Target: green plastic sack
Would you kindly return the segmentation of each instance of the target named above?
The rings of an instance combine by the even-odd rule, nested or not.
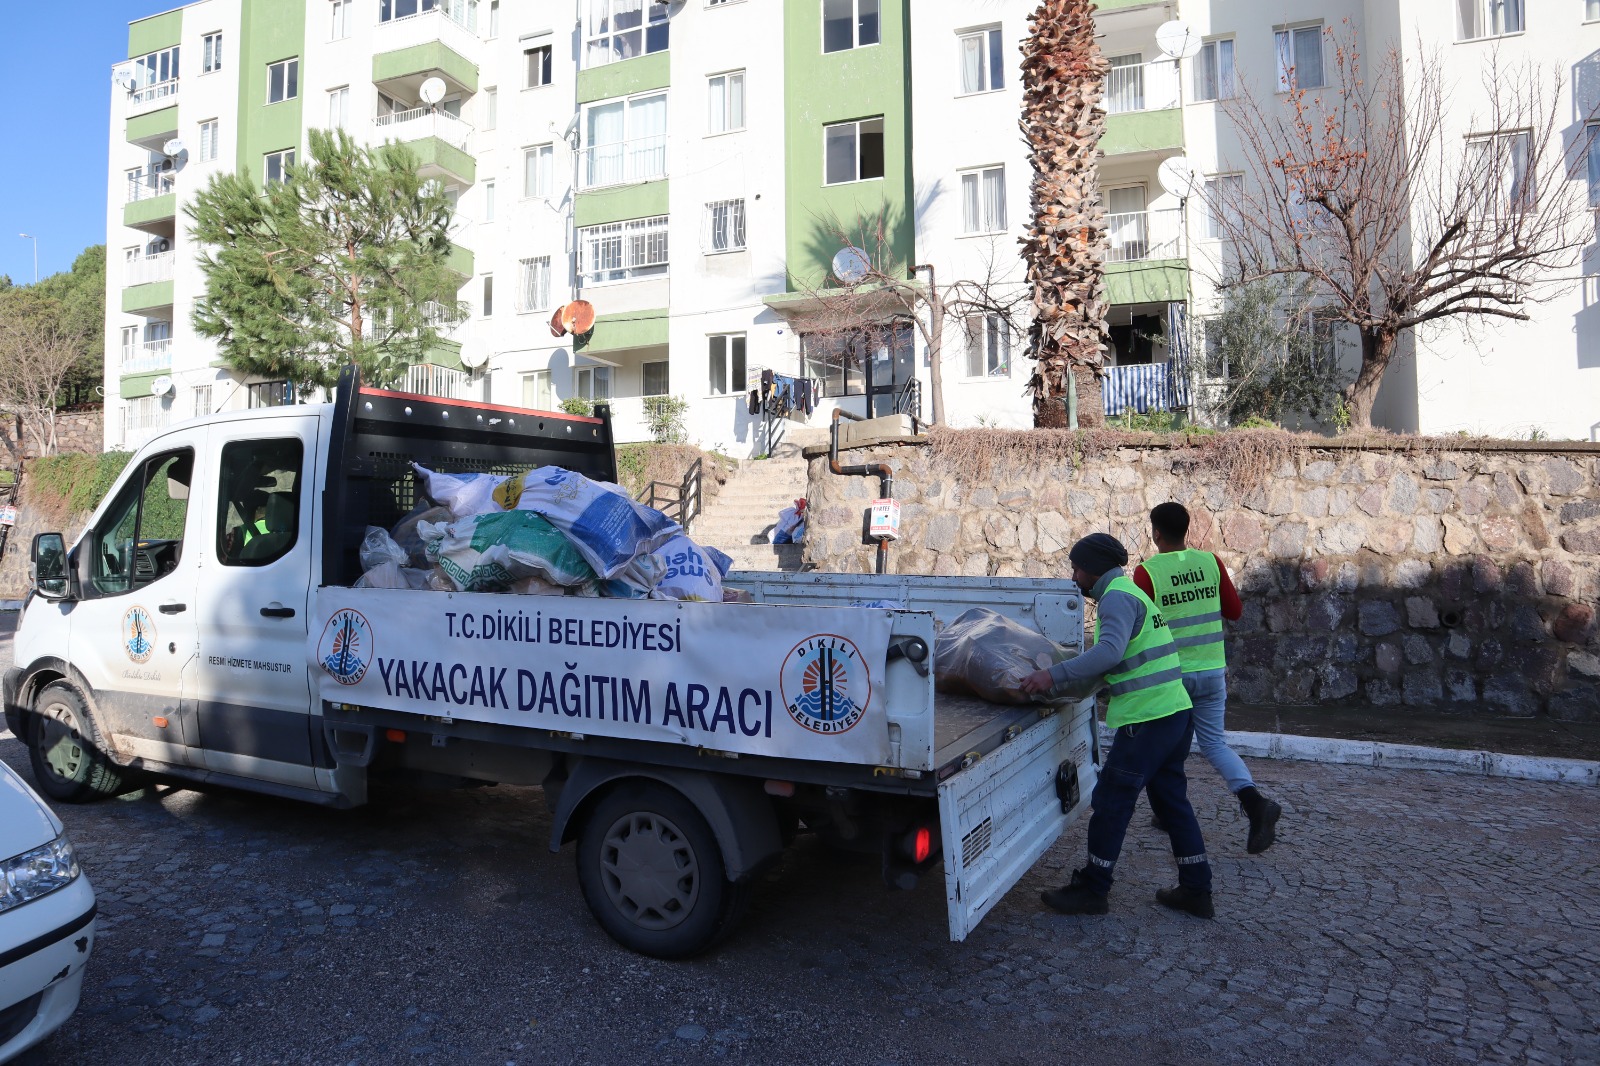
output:
[[[533,511],[512,511],[475,515],[440,523],[419,522],[418,531],[427,547],[428,558],[438,565],[460,591],[491,592],[507,591],[517,581],[534,576],[559,586],[581,585],[595,580],[595,572],[569,539],[544,518]]]

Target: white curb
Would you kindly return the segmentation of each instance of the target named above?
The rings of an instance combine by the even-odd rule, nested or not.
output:
[[[1225,742],[1240,756],[1397,769],[1425,770],[1509,779],[1600,786],[1600,762],[1540,756],[1527,756],[1399,744],[1255,732],[1226,731]],[[1101,746],[1109,747],[1112,735],[1101,725]]]

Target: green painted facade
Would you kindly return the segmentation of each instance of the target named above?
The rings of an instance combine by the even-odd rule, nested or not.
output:
[[[240,73],[237,168],[258,184],[264,182],[264,155],[293,147],[299,160],[305,149],[302,140],[302,103],[313,80],[304,58],[306,3],[285,3],[279,0],[241,0],[241,29],[235,50]],[[266,103],[268,88],[268,63],[299,56],[298,97],[270,105]]]
[[[182,27],[182,8],[129,23],[128,58],[136,58],[166,48],[180,44]]]
[[[126,129],[126,139],[131,142],[136,142],[175,135],[179,125],[178,107],[174,105],[128,119]]]
[[[137,314],[151,309],[174,305],[174,284],[171,280],[133,286],[123,289],[121,304],[123,312]]]
[[[473,157],[438,137],[430,136],[406,142],[408,147],[414,151],[422,165],[434,165],[466,184],[475,182],[476,164]]]
[[[1183,259],[1168,259],[1105,264],[1106,289],[1108,302],[1113,305],[1176,302],[1188,300],[1188,262]]]
[[[620,62],[613,63],[577,72],[576,99],[580,104],[626,96],[668,87],[670,83],[670,53],[665,51]]]
[[[474,252],[461,246],[452,244],[445,262],[446,267],[464,279],[469,279],[473,276],[475,269],[475,257]]]
[[[1158,0],[1097,0],[1095,5],[1097,13],[1104,13],[1143,7],[1158,7]]]
[[[664,179],[643,183],[576,193],[574,204],[574,225],[580,228],[633,219],[666,215],[669,211],[669,180]]]
[[[123,399],[132,399],[151,396],[150,386],[156,379],[170,373],[167,371],[156,371],[156,372],[128,375],[121,377],[119,388],[120,394]]]
[[[876,258],[891,258],[903,267],[911,263],[914,252],[914,232],[910,121],[911,78],[908,17],[909,0],[884,0],[880,8],[881,44],[823,54],[820,2],[791,2],[784,5],[785,109],[786,251],[789,289],[821,284],[827,277],[832,256],[841,247],[841,232]],[[884,119],[884,178],[824,186],[824,125],[879,116]],[[881,224],[887,247],[878,249],[875,234]]]
[[[586,339],[575,338],[575,351],[593,353],[649,347],[667,346],[669,339],[669,314],[666,308],[598,316],[594,327]]]
[[[428,73],[436,71],[444,74],[468,91],[476,93],[478,86],[478,70],[477,65],[441,42],[429,42],[375,55],[372,61],[372,77],[374,82],[381,82],[411,75]]]
[[[1179,108],[1161,110],[1123,113],[1106,116],[1106,131],[1101,143],[1102,151],[1108,156],[1128,153],[1182,148],[1184,144],[1182,113]]]
[[[176,213],[176,193],[171,193],[125,204],[123,224],[130,227],[138,227],[174,218]]]
[[[424,360],[426,364],[432,365],[451,370],[461,370],[465,368],[460,356],[462,346],[460,342],[445,340],[439,340],[427,350]]]

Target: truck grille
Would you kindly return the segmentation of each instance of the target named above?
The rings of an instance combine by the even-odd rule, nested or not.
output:
[[[961,839],[962,867],[970,867],[973,861],[989,849],[992,842],[992,818],[987,817],[972,829]]]

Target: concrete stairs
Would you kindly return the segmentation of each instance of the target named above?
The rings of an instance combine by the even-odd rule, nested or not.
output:
[[[691,535],[696,542],[721,549],[733,559],[732,569],[793,572],[802,569],[804,544],[772,544],[770,538],[780,511],[807,494],[807,461],[800,456],[801,447],[826,442],[826,431],[795,428],[788,431],[787,439],[776,447],[772,458],[745,460],[693,524]]]

